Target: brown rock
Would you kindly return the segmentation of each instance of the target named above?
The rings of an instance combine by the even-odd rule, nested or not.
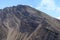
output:
[[[46,14],[31,7],[26,5],[17,5],[19,6],[8,7],[0,10],[0,40],[60,40],[60,20],[54,18]]]

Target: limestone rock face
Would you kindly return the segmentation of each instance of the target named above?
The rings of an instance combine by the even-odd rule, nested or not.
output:
[[[60,20],[54,18],[46,14],[31,7],[26,5],[17,5],[19,6],[7,7],[3,9],[0,9],[0,40],[60,40]]]

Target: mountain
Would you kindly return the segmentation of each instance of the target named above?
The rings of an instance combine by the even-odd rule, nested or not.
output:
[[[36,9],[26,5],[16,5],[18,6],[9,7],[3,8],[5,9],[0,9],[0,40],[60,40],[60,20],[57,19],[50,16],[45,13],[38,10],[36,10]]]

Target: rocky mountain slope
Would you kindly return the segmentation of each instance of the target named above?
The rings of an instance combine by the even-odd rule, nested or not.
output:
[[[46,14],[31,7],[26,5],[17,5],[19,6],[7,7],[3,9],[0,9],[0,40],[60,40],[60,20],[54,18]]]

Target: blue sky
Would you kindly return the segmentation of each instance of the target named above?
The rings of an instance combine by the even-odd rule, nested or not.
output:
[[[21,5],[20,4],[32,6],[33,7],[46,13],[52,16],[53,17],[60,19],[60,0],[0,0],[0,9],[4,9],[3,8],[15,5],[19,5],[17,4]]]

